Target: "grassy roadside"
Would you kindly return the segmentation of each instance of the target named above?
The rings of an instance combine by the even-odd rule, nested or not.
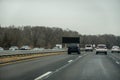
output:
[[[26,60],[28,60],[41,57],[47,56],[58,55],[66,53],[64,52],[55,52],[53,53],[42,53],[38,54],[40,53],[29,55],[25,55],[13,56],[0,58],[0,66],[3,65],[9,64],[15,62]]]

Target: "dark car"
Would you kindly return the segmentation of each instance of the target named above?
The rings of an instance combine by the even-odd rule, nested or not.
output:
[[[70,54],[74,52],[78,53],[79,55],[80,53],[80,48],[78,44],[69,44],[68,47],[68,54]]]

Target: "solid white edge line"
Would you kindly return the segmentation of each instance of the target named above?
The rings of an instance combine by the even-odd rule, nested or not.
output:
[[[68,61],[69,63],[73,61],[74,60],[70,60]]]
[[[116,62],[118,64],[120,64],[117,60]]]
[[[52,72],[53,71],[49,71],[44,74],[34,79],[35,80],[41,80],[45,77],[51,74]]]

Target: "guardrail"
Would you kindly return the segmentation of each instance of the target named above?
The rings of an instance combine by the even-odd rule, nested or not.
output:
[[[54,55],[63,53],[67,50],[60,49],[62,50],[58,49],[60,50],[52,50],[48,49],[50,50],[18,50],[12,51],[8,50],[0,51],[0,65],[4,65],[5,63],[9,63],[23,60],[26,60],[39,57],[46,56]]]
[[[38,54],[50,53],[57,52],[63,52],[67,50],[62,49],[54,50],[50,49],[46,49],[44,50],[13,50],[15,51],[8,50],[0,51],[0,58],[3,57],[16,56],[22,56],[23,54],[23,56],[27,55]]]

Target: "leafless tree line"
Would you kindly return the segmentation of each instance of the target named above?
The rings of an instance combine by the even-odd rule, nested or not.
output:
[[[35,27],[30,26],[26,26],[18,27],[10,26],[8,27],[0,27],[0,46],[5,48],[9,48],[11,46],[16,46],[20,47],[24,45],[28,45],[32,47],[38,47],[51,48],[55,46],[57,44],[61,44],[62,42],[62,36],[73,36],[80,35],[77,32],[73,31],[62,30],[61,28],[54,28],[56,27],[51,28],[42,26],[33,26]]]
[[[62,37],[66,37],[64,36],[71,37],[80,37],[80,43],[81,47],[84,47],[85,44],[94,44],[96,45],[100,43],[106,44],[109,48],[113,45],[120,45],[120,36],[110,35],[111,34],[99,35],[82,35],[75,31],[69,30],[64,30],[60,28],[53,27],[53,28],[41,26],[28,26],[14,27],[16,26],[2,27],[0,25],[0,47],[9,48],[11,46],[16,46],[20,47],[24,45],[28,45],[32,47],[38,47],[51,48],[55,46],[57,44],[62,44]]]

